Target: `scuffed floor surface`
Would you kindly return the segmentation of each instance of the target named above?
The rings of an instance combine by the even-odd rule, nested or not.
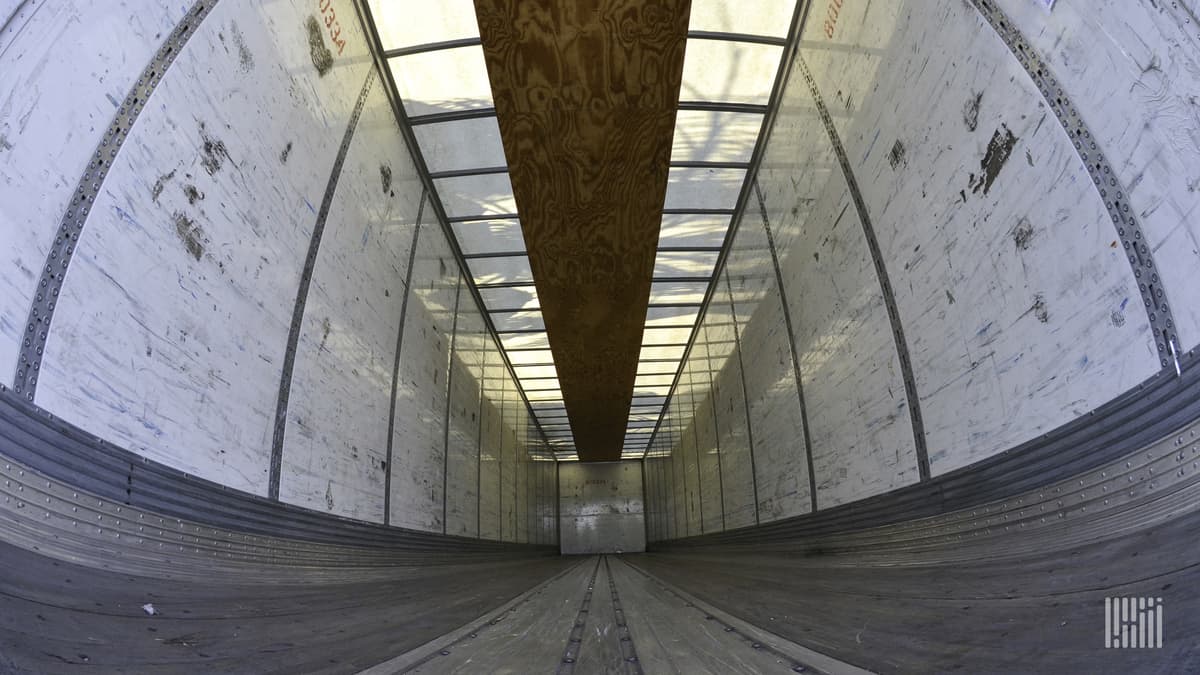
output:
[[[1193,563],[1198,519],[1192,515],[1094,543],[1046,551],[1035,548],[996,550],[994,556],[965,557],[954,546],[904,555],[707,551],[626,556],[557,557],[399,568],[346,581],[344,575],[248,583],[220,571],[201,581],[137,577],[83,567],[0,544],[0,673],[400,673],[848,673],[1011,672],[1163,673],[1200,672],[1200,653],[1193,638],[1200,628],[1200,564]],[[1104,649],[1104,597],[1161,597],[1165,606],[1163,649]]]
[[[506,602],[567,568],[573,561],[550,557],[488,563],[398,568],[386,575],[375,574],[369,581],[338,582],[337,577],[300,583],[281,578],[277,583],[240,583],[236,577],[220,571],[203,581],[167,580],[113,573],[55,560],[0,542],[0,673],[354,673],[418,646]]]

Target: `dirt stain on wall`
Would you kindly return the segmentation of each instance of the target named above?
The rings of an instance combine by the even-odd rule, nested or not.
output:
[[[1035,295],[1033,304],[1031,310],[1038,321],[1044,324],[1048,323],[1049,317],[1048,311],[1043,294],[1040,293]]]
[[[331,71],[333,64],[333,55],[325,43],[320,24],[316,17],[310,15],[305,23],[310,49],[310,53],[313,64],[319,74],[322,78]]]
[[[1035,233],[1033,227],[1028,218],[1022,217],[1012,232],[1012,236],[1016,249],[1020,251],[1029,249]]]
[[[175,170],[172,170],[171,172],[161,175],[156,181],[151,190],[152,200],[156,202],[161,195],[167,183],[173,179],[175,174]]]
[[[208,134],[205,125],[201,122],[200,129],[202,142],[201,157],[201,164],[209,175],[214,175],[221,170],[225,161],[230,158],[225,144],[220,140]]]
[[[890,165],[893,169],[897,169],[901,165],[907,165],[906,158],[906,151],[905,147],[901,141],[897,140],[889,152],[888,159]]]
[[[204,192],[199,191],[195,185],[191,184],[185,184],[183,187],[183,191],[190,205],[194,205],[198,201],[203,200],[205,196]]]
[[[231,27],[232,38],[238,53],[239,68],[242,73],[248,73],[254,69],[255,63],[253,54],[247,46],[244,37],[235,22]]]
[[[980,163],[982,173],[977,177],[972,174],[969,184],[973,192],[977,194],[982,190],[984,195],[988,194],[996,178],[1009,159],[1016,144],[1019,139],[1004,124],[995,131],[984,156]]]
[[[201,260],[204,253],[203,239],[204,235],[203,230],[184,214],[175,211],[173,218],[176,234],[190,255],[197,261]]]
[[[380,164],[380,174],[383,193],[386,195],[390,192],[392,184],[392,177],[393,179],[392,168],[386,164]]]
[[[977,130],[979,114],[983,95],[983,92],[975,92],[968,100],[964,106],[963,115],[964,122],[969,131],[973,132]]]

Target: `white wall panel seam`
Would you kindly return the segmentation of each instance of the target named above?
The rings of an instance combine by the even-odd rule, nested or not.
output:
[[[1180,344],[1175,321],[1167,301],[1168,294],[1158,273],[1153,254],[1138,217],[1128,200],[1128,192],[1069,97],[1064,92],[1045,61],[998,6],[987,0],[970,0],[972,4],[987,21],[1034,82],[1071,141],[1102,199],[1125,250],[1127,259],[1137,280],[1144,307],[1149,319],[1161,366],[1180,375]]]
[[[723,532],[726,528],[726,510],[724,485],[722,471],[722,464],[720,438],[720,426],[716,398],[717,392],[711,362],[711,352],[705,360],[705,369],[708,373],[709,391],[708,398],[713,417],[714,443],[716,452],[718,487],[721,511],[721,528]],[[719,278],[714,278],[713,284],[719,284]]]
[[[790,350],[800,410],[809,487],[810,507],[813,512],[818,511],[816,482],[813,464],[813,452],[807,404],[805,399],[799,354],[796,349],[795,338],[796,333],[793,326],[787,293],[779,263],[779,259],[775,245],[774,238],[763,194],[756,175],[753,182],[753,187],[759,208],[780,298],[783,317]]]
[[[391,392],[389,403],[389,416],[387,442],[384,499],[384,524],[390,524],[391,518],[392,473],[395,429],[396,406],[405,321],[411,289],[413,271],[420,232],[428,193],[427,189],[423,188],[412,238],[404,286],[404,296],[402,300],[393,364]]]
[[[749,402],[746,384],[739,327],[736,312],[732,310],[734,299],[731,281],[727,269],[721,273],[724,277],[731,308],[731,321],[735,339],[734,350],[737,356],[739,369],[739,380],[741,385],[743,405],[747,428],[747,434],[753,495],[754,520],[756,525],[760,524],[759,507],[759,497],[755,461],[753,431],[750,422],[750,413]]]
[[[99,194],[114,160],[142,110],[175,59],[216,4],[217,0],[198,0],[166,39],[122,102],[81,178],[59,226],[58,233],[50,248],[26,323],[25,337],[21,340],[13,386],[14,392],[34,402],[42,359],[59,295],[80,235],[88,219],[91,206]]]
[[[271,500],[279,500],[280,483],[288,404],[297,351],[309,289],[326,224],[353,136],[370,91],[376,79],[376,70],[370,68],[349,121],[331,171],[330,177],[317,216],[297,291],[281,375],[275,419],[270,465],[268,495]]]
[[[453,376],[453,362],[457,339],[459,308],[463,279],[463,275],[459,275],[456,290],[446,372],[446,404],[444,416],[442,503],[443,517],[442,526],[443,534],[447,533],[448,529],[447,493],[449,465],[450,412],[452,404],[451,391]]]
[[[796,54],[796,63],[809,88],[819,115],[827,131],[833,151],[837,157],[861,223],[871,256],[890,321],[908,401],[908,406],[918,463],[918,471],[921,481],[928,481],[931,473],[923,420],[908,345],[884,259],[876,236],[871,218],[845,150],[817,84],[802,55]]]

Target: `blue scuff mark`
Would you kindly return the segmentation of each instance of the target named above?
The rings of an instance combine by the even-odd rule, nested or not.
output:
[[[108,399],[101,398],[98,394],[94,393],[85,386],[79,390],[90,399],[107,407],[111,410],[120,414],[124,414],[130,411],[129,407],[122,402],[123,395],[110,385],[93,377],[90,383],[107,389],[110,396]]]
[[[873,138],[863,158],[864,164],[873,150],[873,148],[880,134],[881,129],[877,129]]]
[[[361,246],[364,250],[368,247],[369,237],[371,230],[371,226],[368,224],[364,229],[361,240]]]
[[[1129,297],[1126,297],[1121,303],[1119,308],[1123,311],[1126,307],[1129,301]]]
[[[118,206],[113,206],[114,209],[122,221],[124,221],[139,228],[142,227],[130,213]]]
[[[198,298],[195,292],[187,288],[184,284],[184,279],[182,275],[177,273],[177,283],[181,290],[190,295],[194,301]]]
[[[145,429],[151,431],[156,438],[162,437],[164,433],[157,425],[142,417],[138,417],[137,419]]]
[[[1088,356],[1085,353],[1079,360],[1077,364],[1079,368],[1083,368],[1087,366],[1089,362]]]
[[[984,325],[981,329],[977,331],[976,336],[981,337],[985,335],[990,329],[994,324],[994,322],[990,321]]]
[[[304,201],[309,210],[314,214],[317,212],[313,205],[305,198]]]
[[[111,93],[105,93],[106,97],[112,104],[115,109],[120,108],[120,102],[113,97]]]

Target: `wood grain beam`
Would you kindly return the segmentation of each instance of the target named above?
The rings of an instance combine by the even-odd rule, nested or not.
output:
[[[567,2],[519,0],[475,0],[483,47],[522,228],[549,339],[580,459],[586,461],[617,459],[620,455],[633,389],[663,207],[691,0],[582,0]]]

